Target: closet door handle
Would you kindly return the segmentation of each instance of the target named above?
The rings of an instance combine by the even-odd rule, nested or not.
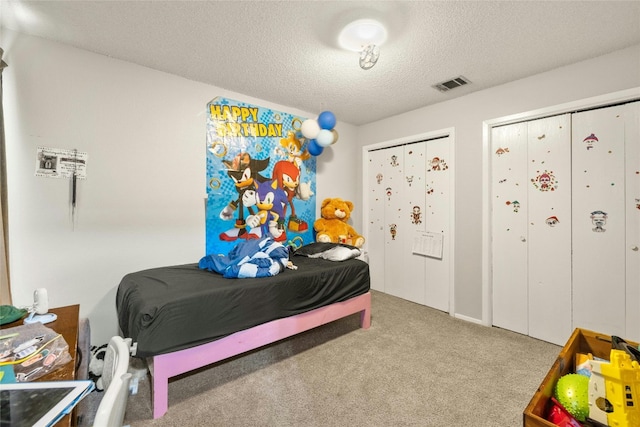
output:
[[[521,242],[526,242],[526,238],[523,236],[520,237]]]
[[[636,245],[634,246],[633,246],[630,248],[634,251],[638,251],[639,249],[640,248]]]

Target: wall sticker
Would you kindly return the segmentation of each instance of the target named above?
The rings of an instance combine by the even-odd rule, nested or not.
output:
[[[606,223],[608,218],[608,214],[603,211],[600,210],[591,212],[591,220],[593,225],[596,226],[591,231],[598,232],[605,232],[604,226]]]
[[[513,209],[514,214],[515,213],[519,212],[520,202],[516,200],[514,201],[507,201],[506,204],[508,206],[512,205]]]
[[[438,157],[434,157],[429,163],[431,167],[432,168],[427,171],[442,171],[448,169],[448,166],[443,158]]]
[[[559,220],[556,216],[551,216],[546,219],[546,224],[551,227],[555,227],[560,221]]]
[[[598,138],[592,133],[582,141],[586,144],[586,149],[589,150],[593,149],[594,147],[594,143],[598,141]]]
[[[543,192],[550,191],[554,191],[558,188],[558,183],[552,171],[545,170],[544,172],[537,171],[538,175],[534,178],[531,179],[531,181],[535,188],[536,188]]]
[[[395,224],[390,224],[389,227],[390,234],[392,238],[394,241],[397,234],[397,225]]]
[[[412,208],[411,217],[411,222],[414,224],[421,224],[422,222],[421,218],[422,216],[421,208],[419,206],[415,206]]]

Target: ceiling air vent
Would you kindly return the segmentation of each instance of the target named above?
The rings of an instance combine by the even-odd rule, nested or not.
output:
[[[458,76],[458,77],[439,83],[433,86],[435,88],[442,92],[446,92],[448,91],[467,84],[471,82],[463,76]]]

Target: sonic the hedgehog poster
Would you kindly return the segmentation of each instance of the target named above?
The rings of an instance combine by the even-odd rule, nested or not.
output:
[[[206,167],[207,173],[206,240],[206,254],[227,254],[240,240],[257,239],[268,236],[285,245],[297,247],[313,241],[313,224],[315,220],[316,158],[307,151],[307,141],[300,132],[300,127],[305,118],[233,100],[218,97],[212,100],[207,107]]]

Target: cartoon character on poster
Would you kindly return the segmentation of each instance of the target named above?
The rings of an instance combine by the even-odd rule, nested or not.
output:
[[[229,99],[219,97],[212,100],[207,107],[207,156],[206,161],[207,181],[206,238],[206,254],[227,254],[239,241],[269,236],[284,244],[299,246],[313,241],[313,230],[308,227],[315,219],[316,158],[308,153],[309,140],[300,134],[300,125],[305,119],[293,115]]]

